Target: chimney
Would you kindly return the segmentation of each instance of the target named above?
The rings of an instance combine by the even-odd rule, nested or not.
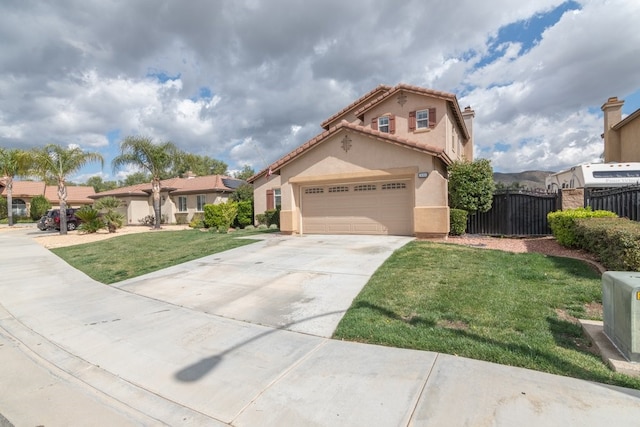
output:
[[[185,173],[184,173],[182,177],[184,178],[191,179],[196,177],[197,175],[192,172],[190,170]]]
[[[624,103],[624,100],[620,100],[616,97],[610,97],[602,106],[601,108],[604,114],[604,131],[603,135],[604,141],[604,159],[605,163],[616,162],[621,162],[621,148],[619,132],[611,128],[622,120],[622,107]]]
[[[473,135],[473,120],[475,116],[475,111],[470,108],[472,107],[467,106],[462,113],[462,115],[465,125],[469,134],[469,141],[465,144],[464,155],[467,160],[473,161],[473,144],[474,140]]]

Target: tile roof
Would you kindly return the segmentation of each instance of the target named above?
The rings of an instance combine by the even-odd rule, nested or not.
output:
[[[324,129],[328,130],[328,126],[330,122],[334,121],[342,115],[352,110],[357,109],[362,105],[367,102],[374,97],[378,97],[392,89],[391,86],[381,84],[371,91],[361,97],[340,111],[324,121],[321,125]]]
[[[382,141],[412,149],[429,154],[440,158],[447,164],[451,163],[451,159],[446,154],[443,149],[426,145],[421,143],[387,133],[374,130],[370,128],[354,124],[343,120],[341,123],[318,135],[295,149],[252,177],[247,180],[251,182],[268,173],[269,169],[272,173],[276,173],[279,169],[303,153],[311,149],[330,137],[341,131],[350,131],[378,139]]]
[[[31,198],[39,195],[43,195],[53,204],[59,203],[57,191],[57,186],[49,186],[40,181],[13,181],[12,198]],[[93,187],[89,186],[67,186],[67,202],[77,204],[89,204],[93,202],[89,197],[95,193]],[[6,187],[0,188],[0,194],[6,197]]]
[[[235,190],[225,184],[225,180],[236,180],[228,176],[218,175],[209,175],[207,176],[200,176],[188,178],[172,178],[160,181],[162,190],[168,191],[173,195],[184,194],[214,192],[231,192]],[[151,183],[144,183],[101,192],[94,195],[93,199],[108,196],[138,196],[147,197],[152,193]]]

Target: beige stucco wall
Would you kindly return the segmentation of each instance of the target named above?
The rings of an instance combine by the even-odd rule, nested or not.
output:
[[[228,193],[215,192],[217,193],[182,194],[178,195],[172,195],[170,198],[170,205],[172,214],[170,219],[172,223],[177,222],[177,215],[181,216],[185,214],[187,223],[193,219],[194,214],[204,212],[197,210],[197,196],[201,195],[205,195],[205,204],[217,204],[226,203],[229,199]],[[178,210],[179,203],[178,200],[179,197],[186,197],[187,205],[187,210],[183,212]],[[166,213],[163,206],[163,215]]]
[[[629,123],[625,124],[619,131],[620,141],[621,157],[620,162],[640,162],[640,116],[639,116]]]
[[[254,214],[256,215],[264,213],[267,209],[266,192],[268,190],[281,187],[281,178],[279,174],[274,174],[269,177],[264,176],[259,178],[253,183],[254,189]]]
[[[402,147],[352,132],[343,130],[299,157],[293,162],[283,167],[277,179],[267,180],[264,176],[254,182],[255,196],[255,213],[262,213],[266,207],[265,193],[268,188],[281,187],[282,209],[280,219],[281,230],[286,233],[298,233],[300,229],[301,215],[300,207],[301,187],[315,183],[371,181],[398,178],[409,179],[414,190],[414,206],[434,208],[419,214],[421,230],[435,234],[446,235],[449,226],[447,202],[447,182],[437,170],[442,168],[432,156],[412,149]],[[346,151],[342,148],[345,135],[350,141],[350,148]],[[428,179],[417,178],[418,172],[429,172]],[[434,213],[439,217],[435,219],[426,217]]]

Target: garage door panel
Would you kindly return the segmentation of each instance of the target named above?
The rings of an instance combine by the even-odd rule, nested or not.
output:
[[[357,183],[346,185],[320,185],[303,189],[302,206],[303,233],[316,234],[385,234],[412,235],[412,220],[413,210],[412,195],[408,181],[390,181],[371,183]]]

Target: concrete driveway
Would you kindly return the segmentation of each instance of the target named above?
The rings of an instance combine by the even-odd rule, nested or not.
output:
[[[397,249],[413,239],[401,236],[285,236],[272,234],[257,237],[262,240],[253,244],[210,256],[112,285],[123,290],[199,311],[238,320],[325,337],[330,337],[351,303],[378,267]]]

